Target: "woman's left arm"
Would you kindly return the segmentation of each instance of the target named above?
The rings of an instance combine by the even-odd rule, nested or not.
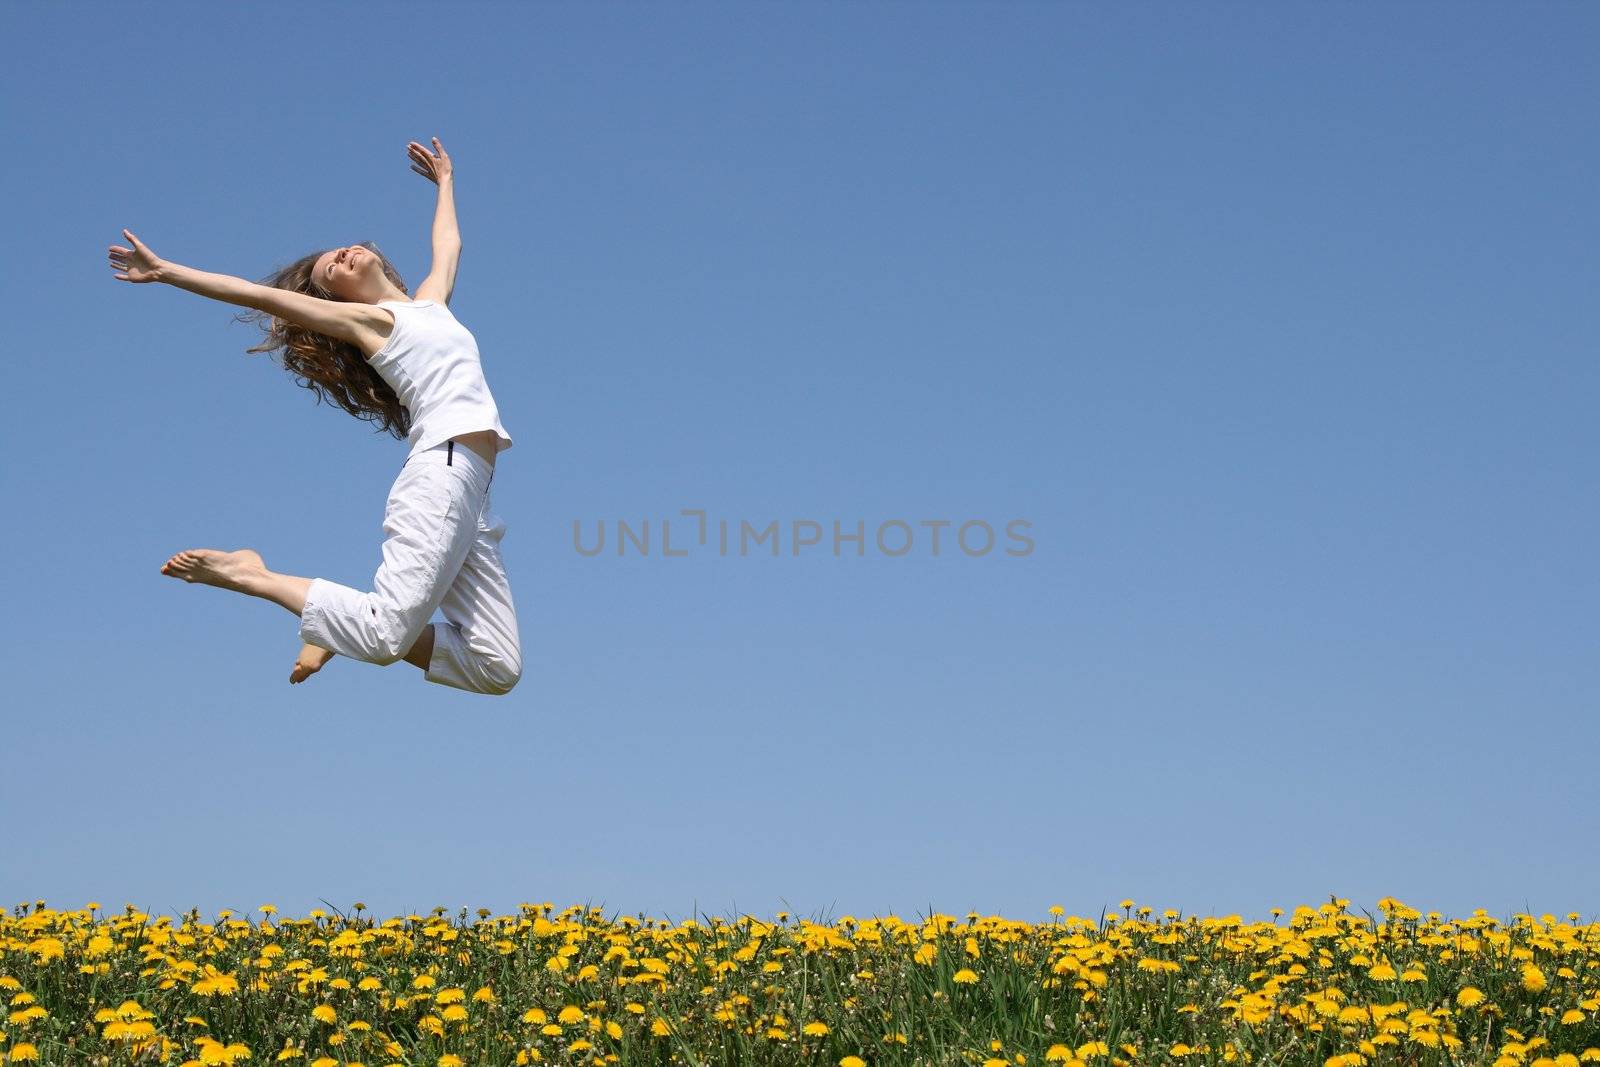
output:
[[[462,244],[456,216],[453,193],[453,167],[450,159],[437,138],[432,139],[437,155],[413,141],[407,146],[412,159],[412,169],[435,182],[438,188],[438,197],[432,232],[433,264],[429,274],[413,296],[416,300],[430,299],[447,304],[454,288]]]

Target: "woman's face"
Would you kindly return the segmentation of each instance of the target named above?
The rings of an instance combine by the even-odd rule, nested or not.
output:
[[[316,284],[339,300],[356,300],[371,288],[369,275],[382,275],[382,265],[377,255],[362,245],[354,245],[332,250],[321,255],[312,267],[312,279]]]

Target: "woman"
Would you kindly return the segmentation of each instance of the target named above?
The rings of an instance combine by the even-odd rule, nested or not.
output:
[[[162,260],[128,230],[121,231],[133,247],[109,246],[114,278],[134,283],[161,282],[251,309],[242,318],[268,321],[266,342],[249,352],[279,350],[300,384],[411,444],[408,456],[389,493],[383,527],[386,537],[372,591],[360,591],[327,580],[272,573],[255,550],[191,549],[174,554],[160,569],[165,575],[267,598],[299,616],[303,646],[289,680],[301,683],[336,654],[385,666],[402,658],[423,670],[426,680],[477,693],[506,694],[521,677],[520,644],[514,604],[499,547],[506,525],[490,508],[489,489],[498,453],[513,445],[486,385],[475,339],[448,311],[461,245],[454,209],[452,163],[436,137],[432,152],[411,141],[412,168],[438,185],[438,198],[432,233],[433,267],[412,300],[399,274],[371,242],[306,255],[259,284]],[[443,609],[444,624],[428,623],[435,609]]]

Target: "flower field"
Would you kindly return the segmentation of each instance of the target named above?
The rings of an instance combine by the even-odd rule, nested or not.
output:
[[[521,1064],[973,1065],[1054,1064],[1111,1067],[1140,1064],[1445,1065],[1567,1067],[1600,1059],[1600,924],[1577,925],[1577,914],[1446,920],[1385,898],[1376,916],[1353,913],[1337,899],[1252,925],[1231,917],[1193,918],[1122,902],[1123,911],[1085,920],[1051,908],[1049,921],[1030,923],[989,916],[807,920],[606,918],[598,909],[525,903],[515,915],[433,913],[376,920],[358,903],[350,913],[284,917],[265,904],[258,917],[148,916],[130,905],[120,914],[21,905],[0,917],[1,1062],[74,1065],[291,1063],[296,1067],[467,1067]]]

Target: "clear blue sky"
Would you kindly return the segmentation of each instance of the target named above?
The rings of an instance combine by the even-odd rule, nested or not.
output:
[[[1252,918],[1337,895],[1369,909],[1388,894],[1424,910],[1592,914],[1600,890],[1594,762],[1597,701],[1597,196],[1600,9],[1580,4],[887,4],[3,6],[7,233],[6,607],[0,901],[173,910],[366,904],[380,914],[549,900],[659,915],[992,913],[1041,920],[1052,903],[1091,917],[1121,901]],[[407,167],[405,143],[438,135],[454,157],[464,254],[452,310],[473,331],[511,436],[492,491],[520,611],[525,677],[501,700],[427,684],[416,669],[338,660],[304,687],[288,685],[298,620],[273,604],[162,577],[159,564],[182,547],[256,548],[276,570],[364,585],[378,562],[384,501],[406,447],[299,390],[226,306],[174,288],[113,281],[104,250],[128,226],[166,259],[254,279],[310,250],[373,239],[415,287],[426,272],[434,187]],[[867,555],[733,556],[580,556],[571,524],[671,518],[687,507],[730,520],[867,524]],[[878,554],[869,532],[890,519],[1031,523],[1031,555]]]

